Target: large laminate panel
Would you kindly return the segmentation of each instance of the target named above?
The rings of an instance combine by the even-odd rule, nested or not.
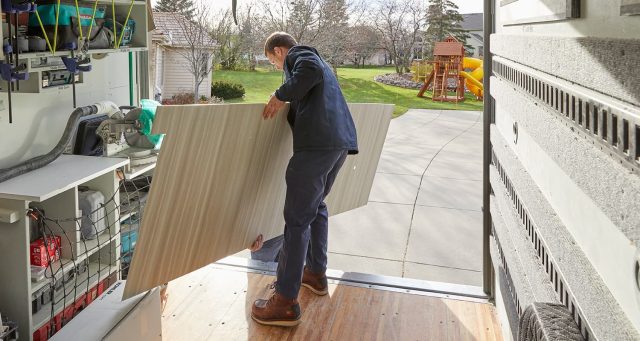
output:
[[[166,133],[143,218],[135,254],[128,277],[124,299],[172,280],[217,260],[245,249],[261,234],[267,239],[283,233],[284,222],[282,212],[285,196],[285,171],[292,152],[292,136],[286,120],[286,107],[273,120],[262,120],[261,115],[264,104],[231,104],[223,105],[160,106],[158,110],[152,133]],[[332,215],[366,205],[393,109],[393,105],[375,104],[351,104],[350,108],[356,125],[360,153],[347,159],[326,202]]]

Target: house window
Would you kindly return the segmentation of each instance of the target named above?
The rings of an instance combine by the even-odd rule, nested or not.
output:
[[[464,49],[467,51],[465,51],[467,55],[471,56],[475,56],[476,47],[475,49],[475,47],[469,47]]]

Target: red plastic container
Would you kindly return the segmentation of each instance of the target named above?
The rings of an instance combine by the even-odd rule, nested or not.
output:
[[[47,323],[33,333],[33,341],[43,341],[48,340],[50,327],[48,323]]]
[[[86,304],[85,307],[90,304],[99,296],[98,291],[98,286],[94,286],[94,287],[90,289],[86,295],[85,300]]]
[[[83,294],[77,299],[74,305],[74,314],[77,314],[85,308],[88,303],[86,303],[87,297],[87,295]]]

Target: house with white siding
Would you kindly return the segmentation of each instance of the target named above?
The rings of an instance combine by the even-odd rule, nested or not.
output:
[[[467,14],[462,14],[463,20],[461,23],[462,28],[470,35],[466,42],[467,45],[471,46],[470,51],[467,51],[467,55],[471,57],[479,58],[483,58],[484,52],[484,40],[483,36],[484,32],[483,21],[483,13],[471,13]]]
[[[156,26],[151,35],[151,46],[149,50],[150,57],[149,59],[151,71],[150,80],[153,87],[154,96],[155,100],[171,98],[174,95],[181,93],[193,93],[195,85],[193,76],[190,72],[188,66],[189,61],[184,55],[184,51],[189,48],[189,43],[185,36],[184,30],[177,21],[182,15],[175,13],[153,12],[153,20]],[[211,70],[197,90],[200,95],[210,96],[210,91]],[[213,40],[210,46],[203,46],[198,48],[213,50],[216,48]]]

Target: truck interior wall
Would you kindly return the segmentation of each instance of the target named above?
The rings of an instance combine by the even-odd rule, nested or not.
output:
[[[62,90],[49,89],[43,93],[35,94],[12,93],[13,113],[13,123],[9,124],[8,113],[8,99],[6,93],[0,93],[0,99],[4,105],[0,113],[0,168],[9,167],[21,161],[46,153],[53,148],[61,136],[70,114],[73,110],[72,91],[70,87]],[[129,105],[129,70],[127,53],[115,53],[106,55],[103,59],[92,59],[93,70],[84,74],[83,83],[77,85],[77,106],[89,105],[102,100],[110,100],[119,105]]]
[[[588,139],[576,133],[569,123],[545,108],[543,103],[519,91],[510,83],[502,80],[494,74],[491,83],[491,92],[495,102],[496,131],[507,143],[508,147],[518,159],[590,263],[637,333],[640,329],[640,291],[638,287],[636,269],[639,254],[637,237],[640,220],[636,214],[640,195],[640,176]],[[493,1],[496,32],[491,39],[491,51],[494,58],[506,60],[516,70],[532,70],[554,77],[577,90],[628,109],[636,114],[640,114],[640,86],[638,72],[640,68],[640,16],[620,16],[620,1],[581,1],[581,18],[543,23],[512,25],[501,24],[501,1]],[[496,302],[504,328],[510,328],[504,309],[504,300],[510,299],[510,293],[496,289]],[[607,315],[606,311],[600,316],[589,316],[589,322],[596,323]],[[545,1],[529,1],[529,6],[544,6]],[[565,283],[574,290],[580,290],[581,283]],[[513,127],[517,121],[517,144]],[[561,134],[564,138],[556,139],[554,134]],[[513,334],[504,331],[505,338]],[[497,273],[495,281],[500,282]]]

